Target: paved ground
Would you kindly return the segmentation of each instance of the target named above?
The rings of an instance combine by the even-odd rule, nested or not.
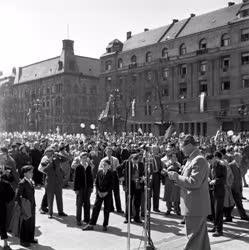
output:
[[[65,218],[56,217],[52,220],[48,219],[47,215],[41,215],[38,210],[44,190],[43,188],[36,190],[37,211],[36,232],[36,236],[39,241],[38,245],[33,245],[32,249],[43,250],[67,250],[71,249],[92,250],[123,250],[127,249],[127,225],[123,224],[124,216],[113,213],[110,216],[110,226],[107,232],[102,232],[102,227],[103,217],[101,212],[98,222],[98,226],[96,226],[94,231],[82,231],[80,227],[76,226],[75,221],[75,193],[70,189],[64,189],[63,195],[65,211],[69,216]],[[156,249],[161,250],[182,249],[186,242],[184,226],[179,224],[181,217],[172,215],[165,218],[164,214],[151,213],[151,227],[152,231],[151,235]],[[226,223],[224,226],[224,237],[214,238],[210,235],[211,246],[212,250],[249,249],[249,222],[239,220],[235,210],[235,219],[233,223]],[[131,224],[131,250],[144,249],[143,236],[143,227],[140,225]],[[243,203],[249,215],[249,188],[244,188],[243,193],[247,199]],[[18,238],[10,238],[12,249],[20,249],[25,250],[18,243]],[[160,210],[164,213],[166,209],[165,202],[160,201]],[[124,203],[124,194],[121,190],[122,200]],[[94,193],[92,196],[92,204],[94,201]],[[213,226],[209,222],[209,227]]]

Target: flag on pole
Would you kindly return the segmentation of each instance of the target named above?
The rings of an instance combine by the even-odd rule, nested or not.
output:
[[[134,98],[131,103],[132,112],[131,116],[134,117],[135,117],[135,102],[136,104],[135,98]]]
[[[138,128],[138,133],[141,133],[139,134],[143,135],[143,131],[141,127]]]
[[[204,105],[206,94],[207,93],[203,92],[200,94],[200,112],[204,112]]]
[[[173,124],[170,124],[170,125],[165,132],[164,139],[166,140],[171,137],[171,136],[175,130],[175,128]]]

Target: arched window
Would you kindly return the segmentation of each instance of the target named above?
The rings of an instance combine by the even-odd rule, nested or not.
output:
[[[185,44],[183,44],[185,43],[181,44],[180,49],[180,55],[185,55],[187,53],[187,49]]]
[[[147,52],[146,55],[146,62],[148,63],[152,61],[152,53],[151,52]]]
[[[207,49],[207,42],[205,38],[204,38],[200,40],[199,44],[199,48],[200,50],[205,49]]]
[[[120,57],[118,60],[118,68],[122,68],[123,66],[123,61]]]
[[[162,58],[168,58],[168,49],[167,48],[163,48],[162,53]]]
[[[223,34],[221,38],[221,46],[224,47],[229,46],[230,42],[230,36],[226,33],[227,34]]]
[[[137,60],[136,55],[133,55],[131,58],[131,63],[136,63]]]
[[[112,62],[109,60],[107,61],[106,61],[105,65],[105,69],[106,71],[111,70],[112,66]]]

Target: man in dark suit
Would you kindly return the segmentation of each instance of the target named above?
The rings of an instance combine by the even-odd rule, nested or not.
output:
[[[150,169],[152,178],[151,181],[151,194],[153,198],[153,211],[158,212],[160,212],[159,207],[160,189],[161,180],[162,176],[161,175],[162,165],[161,158],[159,155],[159,149],[157,146],[153,145],[151,148],[152,157],[151,162]]]
[[[0,169],[0,215],[0,234],[1,238],[4,242],[4,245],[3,249],[8,250],[10,250],[11,249],[8,244],[7,240],[8,238],[6,226],[7,210],[7,205],[14,197],[15,193],[10,184],[8,180],[9,180],[9,175],[5,169]],[[2,158],[0,153],[0,165],[5,166],[1,164]]]
[[[144,164],[141,162],[139,162],[139,154],[133,154],[130,160],[125,160],[122,164],[118,169],[119,177],[123,177],[124,179],[124,184],[123,182],[126,198],[126,211],[125,215],[126,219],[123,223],[128,223],[128,209],[130,209],[130,213],[131,215],[132,213],[132,205],[134,202],[135,211],[134,218],[134,222],[141,223],[140,216],[140,211],[142,194],[144,187]],[[130,208],[128,206],[128,199],[129,189],[130,191]],[[130,169],[130,173],[131,175],[129,177],[129,167]],[[129,178],[130,180],[130,187],[129,184]]]
[[[83,228],[84,232],[86,230],[93,230],[95,225],[96,225],[101,208],[103,201],[104,203],[104,216],[103,227],[103,231],[107,231],[107,228],[109,220],[110,209],[111,205],[112,193],[113,176],[111,170],[110,171],[111,166],[111,162],[108,160],[104,160],[102,166],[103,168],[99,169],[99,170],[96,177],[96,199],[93,208],[92,215],[90,221],[90,223]]]
[[[80,164],[76,167],[75,171],[74,180],[74,190],[76,194],[76,217],[77,225],[80,226],[82,225],[81,221],[82,217],[82,206],[84,206],[84,221],[85,223],[89,223],[90,219],[90,197],[93,190],[93,177],[91,165],[89,163],[88,153],[86,151],[81,153],[80,158]]]
[[[214,225],[213,229],[209,230],[209,232],[214,232],[213,236],[215,237],[222,236],[223,234],[223,212],[225,193],[225,188],[227,171],[226,166],[221,163],[221,162],[217,160],[212,166],[211,173],[211,178],[212,178],[209,184],[212,188],[212,194],[214,202],[214,217],[213,215],[214,221]],[[220,152],[216,152],[215,155],[220,154]]]
[[[31,165],[27,165],[22,167],[22,173],[24,177],[20,182],[17,191],[16,199],[21,209],[28,218],[25,218],[22,220],[20,232],[20,244],[25,247],[29,247],[31,242],[32,243],[36,244],[39,242],[34,238],[35,234],[35,206],[36,208],[35,199],[35,192],[34,187],[32,182],[33,174],[33,168]],[[22,198],[23,199],[29,201],[28,204],[30,204],[31,211],[30,215],[25,214],[25,210],[23,202]]]
[[[34,168],[34,174],[33,178],[35,185],[35,186],[40,185],[42,185],[43,179],[43,175],[39,170],[38,172],[38,167],[42,158],[42,151],[40,150],[40,146],[39,142],[35,142],[34,144],[34,148],[32,149],[30,154],[31,156],[32,164]]]

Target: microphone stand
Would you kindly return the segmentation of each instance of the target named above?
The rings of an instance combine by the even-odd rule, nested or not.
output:
[[[130,250],[130,229],[131,213],[131,208],[130,210],[131,204],[131,189],[130,191],[131,187],[131,160],[129,160],[128,163],[128,195],[127,199],[128,207],[128,218],[127,231],[128,235],[127,240],[127,250]]]
[[[150,203],[150,189],[149,176],[148,169],[150,165],[150,160],[152,157],[153,156],[149,153],[145,151],[144,163],[145,167],[145,208],[144,206],[145,211],[144,230],[144,250],[155,250],[155,248],[153,242],[151,238],[150,217],[151,204]]]

